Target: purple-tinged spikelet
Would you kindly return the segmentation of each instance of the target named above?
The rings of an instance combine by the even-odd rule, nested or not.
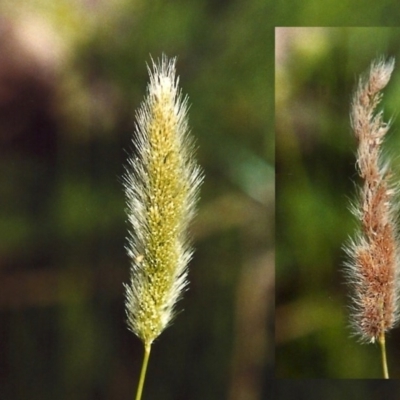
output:
[[[360,223],[359,231],[346,248],[349,259],[347,265],[347,275],[353,290],[351,295],[352,303],[351,325],[364,342],[374,342],[382,339],[387,331],[393,328],[398,318],[399,276],[399,244],[396,231],[396,208],[395,200],[397,189],[392,180],[387,158],[382,156],[381,146],[390,124],[383,121],[382,111],[375,111],[382,98],[381,92],[389,82],[394,66],[394,58],[386,62],[380,58],[373,62],[367,75],[360,79],[351,106],[351,126],[358,141],[357,160],[357,168],[362,181],[357,204],[353,208],[353,212]]]

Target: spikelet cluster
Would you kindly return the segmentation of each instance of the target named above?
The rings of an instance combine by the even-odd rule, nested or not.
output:
[[[347,272],[353,291],[351,296],[353,300],[351,322],[355,331],[364,342],[373,342],[384,337],[384,334],[394,326],[398,317],[398,305],[399,281],[398,277],[399,259],[399,245],[396,230],[396,211],[395,200],[397,189],[392,180],[387,157],[383,157],[381,147],[390,124],[383,121],[382,111],[375,111],[382,98],[382,91],[389,82],[394,66],[394,59],[386,61],[380,58],[372,63],[368,74],[360,79],[351,104],[351,125],[358,142],[357,167],[362,183],[359,194],[359,203],[353,207],[354,214],[360,223],[360,231],[346,248],[349,258],[347,265]]]
[[[131,261],[131,277],[130,284],[124,285],[126,290],[126,309],[128,326],[146,345],[150,345],[170,323],[174,315],[175,305],[187,285],[187,265],[193,253],[187,239],[187,227],[195,211],[195,205],[202,178],[202,174],[193,157],[193,143],[190,137],[187,120],[187,97],[183,98],[178,87],[179,79],[175,74],[175,59],[168,60],[163,54],[161,61],[156,62],[152,61],[152,68],[148,68],[150,79],[146,97],[136,114],[136,134],[133,140],[137,155],[128,160],[128,166],[124,179],[128,218],[131,227],[127,248]]]

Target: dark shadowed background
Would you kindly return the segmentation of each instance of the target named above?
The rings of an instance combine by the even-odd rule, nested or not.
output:
[[[183,311],[154,344],[143,399],[207,399],[256,400],[266,398],[266,378],[271,377],[273,356],[272,333],[274,266],[274,156],[272,114],[273,31],[265,24],[268,8],[263,0],[146,2],[129,0],[103,1],[18,1],[0,3],[0,381],[0,399],[68,399],[81,400],[132,399],[136,389],[143,352],[141,342],[126,329],[122,283],[128,281],[129,263],[124,247],[127,229],[121,178],[133,135],[134,112],[145,95],[149,57],[178,56],[177,70],[182,88],[190,97],[189,123],[198,145],[197,158],[205,172],[198,215],[191,229],[196,251],[190,266],[190,288],[177,308]]]

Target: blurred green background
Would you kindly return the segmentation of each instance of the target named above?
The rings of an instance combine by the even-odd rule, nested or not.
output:
[[[394,380],[389,381],[371,380],[335,380],[331,379],[319,380],[315,379],[311,380],[285,380],[276,381],[273,395],[275,400],[318,400],[322,399],[331,400],[375,400],[377,399],[398,400],[399,382]]]
[[[349,293],[343,273],[343,265],[346,259],[342,246],[355,231],[356,222],[349,210],[350,202],[355,199],[355,189],[359,181],[355,168],[356,142],[352,135],[349,120],[349,105],[359,75],[367,71],[372,60],[379,55],[394,56],[400,66],[400,50],[398,43],[400,28],[277,28],[276,33],[276,146],[277,224],[276,237],[278,245],[277,259],[276,320],[276,373],[278,377],[297,378],[378,378],[382,376],[378,345],[361,345],[351,334],[348,317]],[[396,66],[391,80],[384,93],[383,106],[385,119],[398,115],[400,103],[400,67]],[[400,181],[400,122],[396,117],[384,146],[386,153],[393,156],[393,168],[396,176]],[[393,377],[400,377],[400,330],[395,328],[387,337],[389,369]]]
[[[132,399],[136,389],[143,352],[141,342],[126,329],[122,283],[129,280],[129,261],[124,249],[127,228],[121,177],[133,136],[134,113],[145,93],[148,78],[146,64],[163,53],[178,57],[177,70],[183,91],[190,97],[190,125],[198,145],[197,158],[205,173],[198,215],[190,230],[196,251],[189,271],[190,287],[177,308],[183,311],[154,344],[143,399],[209,399],[254,400],[266,398],[267,378],[272,376],[273,352],[272,339],[274,264],[274,142],[272,113],[273,61],[273,30],[265,24],[270,9],[264,0],[200,1],[156,1],[23,0],[1,2],[0,9],[0,317],[0,394],[2,399]]]

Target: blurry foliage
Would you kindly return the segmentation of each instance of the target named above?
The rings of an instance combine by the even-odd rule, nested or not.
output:
[[[276,0],[276,17],[275,26],[340,26],[344,27],[361,26],[397,26],[400,15],[400,11],[396,3],[391,0],[383,0],[379,2],[371,1],[364,1],[344,0],[338,3],[333,0],[326,0],[322,2],[318,0]]]
[[[133,151],[134,112],[144,95],[147,82],[146,62],[161,55],[178,56],[177,70],[183,90],[190,98],[189,122],[198,147],[197,157],[207,177],[202,188],[199,213],[192,228],[196,251],[189,272],[190,288],[178,306],[184,311],[155,344],[143,398],[152,399],[248,399],[246,389],[256,392],[254,399],[262,398],[261,389],[266,372],[272,370],[271,328],[267,331],[267,305],[272,299],[267,289],[272,289],[273,274],[262,274],[250,291],[239,291],[242,276],[257,276],[254,271],[272,270],[273,232],[274,206],[274,140],[271,114],[272,106],[273,32],[265,23],[268,7],[263,0],[169,2],[159,1],[18,0],[2,2],[0,22],[0,180],[0,253],[2,262],[0,268],[0,390],[2,399],[103,399],[132,398],[136,387],[142,354],[141,343],[126,329],[122,282],[128,281],[129,263],[124,247],[127,230],[121,179],[127,151]],[[251,332],[262,336],[257,342],[246,335],[246,341],[260,343],[260,347],[247,352],[249,365],[240,356],[248,344],[237,339],[243,329],[237,322],[239,306],[258,319]],[[247,298],[261,292],[261,300],[250,311]]]
[[[309,380],[305,381],[299,380],[281,380],[276,383],[274,396],[273,398],[277,400],[318,400],[322,398],[329,400],[335,400],[339,399],[346,400],[356,399],[371,400],[378,398],[384,398],[388,400],[393,400],[397,399],[399,384],[394,380],[387,382],[377,380],[373,381],[363,380]]]
[[[369,68],[370,62],[378,55],[394,56],[400,60],[397,42],[400,31],[395,28],[283,28],[277,30],[276,91],[277,187],[277,252],[276,333],[277,348],[276,367],[278,377],[337,378],[381,378],[379,350],[376,345],[360,345],[350,334],[347,307],[348,290],[343,273],[343,264],[346,260],[342,247],[357,225],[349,210],[351,200],[355,198],[355,184],[359,183],[355,168],[356,142],[351,133],[349,119],[350,101],[357,78]],[[398,111],[400,88],[400,67],[395,67],[393,78],[385,91],[382,105],[386,121]],[[392,376],[400,376],[399,345],[400,334],[396,328],[388,336],[388,358]],[[397,156],[400,140],[398,121],[396,117],[384,148],[395,157],[394,172],[400,177],[400,161]]]

